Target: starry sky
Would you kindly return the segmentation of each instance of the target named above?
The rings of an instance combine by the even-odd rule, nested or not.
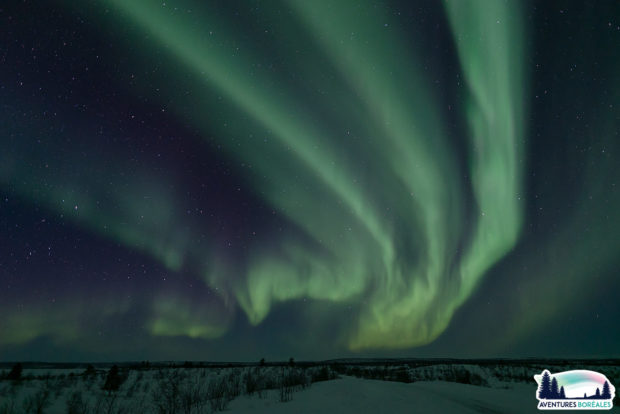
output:
[[[7,1],[0,5],[0,360],[100,361],[119,360],[194,360],[323,359],[341,357],[619,357],[618,286],[620,271],[620,73],[620,4],[612,1],[318,0],[223,1],[156,0],[50,1]]]

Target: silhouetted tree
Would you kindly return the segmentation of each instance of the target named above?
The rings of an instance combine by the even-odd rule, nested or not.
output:
[[[561,385],[559,397],[561,399],[566,399],[564,387],[562,386]]]
[[[105,383],[102,390],[111,391],[117,391],[122,383],[123,379],[120,374],[118,366],[115,365],[108,371]]]
[[[551,389],[551,382],[550,375],[548,370],[544,370],[539,391],[539,398],[542,399],[547,399],[552,397],[550,397]]]
[[[601,398],[606,399],[611,399],[610,385],[609,384],[606,380],[603,386],[603,390],[601,396]]]
[[[261,367],[265,366],[265,358],[261,358],[261,360],[259,362],[259,366],[261,366]]]
[[[596,399],[600,399],[601,397],[600,389],[597,386],[595,397]]]
[[[295,361],[293,357],[292,356],[289,360],[289,365],[290,367],[294,367],[295,365]]]
[[[83,374],[86,377],[92,377],[96,375],[96,371],[93,365],[92,364],[88,364]]]
[[[16,381],[21,379],[23,368],[21,363],[16,363],[12,368],[8,375],[7,374],[7,379]]]
[[[559,396],[558,384],[556,379],[557,378],[553,377],[551,383],[550,397],[549,398],[553,399],[557,399]]]

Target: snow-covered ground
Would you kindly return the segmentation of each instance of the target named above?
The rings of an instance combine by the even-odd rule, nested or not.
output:
[[[308,413],[426,413],[535,413],[537,401],[534,396],[535,386],[522,384],[517,384],[507,389],[495,389],[477,386],[439,381],[433,382],[418,382],[409,384],[396,382],[362,379],[344,376],[340,379],[317,383],[306,389],[295,393],[293,400],[285,403],[278,402],[276,394],[269,394],[264,398],[241,396],[231,402],[228,412],[236,414],[249,413]]]
[[[215,412],[244,413],[421,413],[537,413],[535,393],[537,386],[532,376],[540,367],[527,367],[495,365],[482,367],[474,364],[439,364],[415,367],[400,365],[346,365],[331,367],[327,365],[306,367],[266,366],[219,368],[177,368],[157,367],[145,369],[120,368],[121,383],[116,391],[104,390],[111,369],[107,366],[91,369],[90,373],[83,369],[24,369],[21,381],[0,380],[0,414],[46,413],[95,414],[168,413],[206,414]],[[618,366],[603,367],[614,383],[618,375]],[[413,382],[397,382],[394,378]],[[620,412],[616,406],[611,412]]]

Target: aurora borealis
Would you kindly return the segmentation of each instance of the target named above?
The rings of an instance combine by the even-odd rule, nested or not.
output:
[[[620,213],[619,60],[613,53],[620,41],[620,8],[611,1],[596,4],[473,0],[422,1],[284,0],[235,2],[108,0],[96,2],[46,1],[0,5],[0,48],[0,359],[189,359],[328,358],[340,356],[618,356],[619,332],[612,327],[620,313],[615,285],[620,271]]]

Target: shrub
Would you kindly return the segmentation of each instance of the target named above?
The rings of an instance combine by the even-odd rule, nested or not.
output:
[[[180,399],[182,411],[186,414],[190,414],[197,411],[200,412],[205,399],[201,393],[200,387],[198,383],[186,383],[180,390]]]
[[[8,398],[4,398],[7,396],[3,395],[2,401],[4,401],[0,403],[0,414],[16,414],[18,411],[16,407],[16,401],[14,397]]]
[[[252,370],[248,369],[245,374],[244,378],[245,392],[246,394],[251,396],[254,392],[258,390],[258,380],[257,375],[253,374]]]
[[[19,381],[22,377],[23,368],[21,363],[16,363],[12,368],[6,378],[10,380]]]
[[[83,376],[88,377],[92,377],[96,376],[97,373],[93,365],[92,364],[88,364],[83,374]]]
[[[118,366],[114,365],[108,372],[106,378],[103,388],[103,390],[108,391],[117,391],[120,387],[126,378],[120,374]]]
[[[23,403],[23,407],[25,412],[30,413],[42,414],[47,406],[49,406],[50,402],[50,393],[47,388],[43,388],[32,395],[26,398]]]
[[[89,411],[88,403],[84,401],[82,397],[82,393],[76,390],[67,401],[67,414],[87,414]]]
[[[286,402],[292,400],[292,394],[295,389],[299,387],[303,388],[307,387],[310,383],[309,379],[304,371],[300,369],[288,368],[283,367],[281,371],[280,380],[280,402]]]
[[[311,381],[314,382],[326,381],[332,379],[329,368],[327,366],[323,366],[318,369],[313,369],[311,372]]]
[[[209,381],[208,392],[208,398],[210,407],[212,411],[222,411],[226,409],[230,400],[231,400],[229,388],[227,380],[229,379],[224,376],[218,376]]]
[[[164,377],[163,372],[158,381],[157,386],[153,391],[152,396],[153,402],[159,413],[166,414],[174,414],[179,410],[180,404],[180,380],[177,371],[171,371],[169,375]]]

